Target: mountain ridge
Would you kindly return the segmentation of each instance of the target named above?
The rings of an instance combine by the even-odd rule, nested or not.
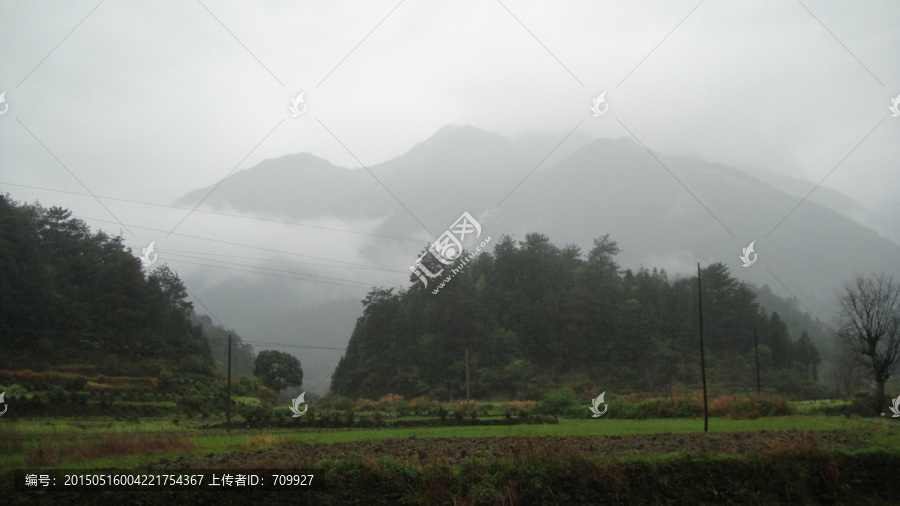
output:
[[[215,208],[231,206],[249,213],[282,214],[296,220],[331,215],[344,219],[364,218],[380,223],[372,232],[399,237],[421,236],[424,223],[436,239],[464,210],[482,219],[483,231],[497,239],[504,233],[522,239],[527,232],[544,232],[556,243],[575,243],[587,252],[593,239],[608,233],[621,247],[620,263],[625,267],[660,267],[676,273],[691,273],[699,263],[725,262],[739,278],[793,297],[816,318],[828,322],[834,308],[833,291],[861,266],[900,275],[900,247],[876,231],[811,198],[804,201],[740,169],[687,156],[667,156],[645,148],[629,137],[595,139],[585,144],[582,139],[569,144],[551,136],[529,139],[529,146],[548,146],[542,156],[523,155],[521,142],[468,126],[446,126],[402,155],[368,168],[379,182],[364,170],[340,168],[312,155],[288,155],[236,173],[211,194],[203,205]],[[374,264],[398,267],[397,255],[409,255],[408,266],[421,252],[421,246],[375,239],[365,246],[365,254]],[[754,240],[759,263],[744,269],[738,256]],[[290,184],[271,177],[278,165],[291,174]],[[557,161],[538,163],[558,143]],[[209,192],[211,186],[187,194],[196,198]],[[191,202],[187,195],[178,202]]]

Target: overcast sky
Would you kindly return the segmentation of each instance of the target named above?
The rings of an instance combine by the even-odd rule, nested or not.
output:
[[[110,211],[123,223],[171,231],[185,212],[103,199],[106,211],[93,198],[47,191],[59,190],[163,204],[267,158],[308,151],[341,166],[373,165],[401,154],[446,124],[471,125],[510,137],[546,132],[562,139],[572,128],[594,137],[634,137],[651,149],[671,156],[690,155],[748,170],[769,170],[813,181],[843,192],[876,212],[900,215],[900,120],[887,109],[900,93],[900,1],[851,2],[809,0],[731,1],[539,2],[515,0],[306,2],[284,1],[250,2],[207,0],[3,1],[0,6],[0,92],[5,92],[7,112],[0,119],[0,189],[19,200],[69,207],[78,215],[110,220]],[[596,119],[589,110],[592,98],[605,91],[609,112]],[[307,111],[293,118],[287,107],[303,91]],[[204,219],[192,215],[184,229],[197,231]],[[149,239],[136,228],[126,239],[140,243]],[[89,222],[117,234],[120,226]],[[265,229],[243,240],[264,241]],[[359,246],[348,241],[346,259]]]

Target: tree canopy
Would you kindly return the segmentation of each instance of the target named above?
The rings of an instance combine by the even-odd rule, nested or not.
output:
[[[299,359],[290,354],[272,350],[265,350],[260,352],[256,358],[254,366],[254,375],[266,386],[277,392],[279,392],[290,386],[302,386],[303,372]]]
[[[472,259],[436,294],[413,275],[406,290],[375,288],[367,295],[346,351],[332,378],[332,392],[340,395],[375,398],[389,392],[410,396],[427,394],[442,398],[465,396],[465,355],[467,349],[472,396],[534,397],[541,391],[577,381],[606,390],[662,392],[679,383],[695,388],[700,385],[696,277],[671,279],[663,269],[621,270],[615,260],[620,248],[607,234],[598,238],[586,256],[576,245],[556,246],[544,234],[529,234],[520,243],[505,235],[496,243],[492,253],[485,252]],[[718,262],[703,269],[704,326],[710,382],[728,389],[755,390],[753,335],[756,328],[761,349],[764,389],[809,386],[820,358],[810,339],[798,339],[778,314],[764,311],[750,288],[732,277],[726,266]]]
[[[92,233],[87,225],[63,208],[15,203],[8,195],[0,195],[0,334],[5,345],[0,358],[0,368],[41,370],[59,362],[92,364],[111,375],[135,374],[156,375],[162,367],[197,374],[209,375],[213,373],[210,350],[201,330],[188,320],[192,310],[184,285],[173,270],[163,265],[146,274],[140,262],[124,244],[121,236],[112,237],[102,231]]]

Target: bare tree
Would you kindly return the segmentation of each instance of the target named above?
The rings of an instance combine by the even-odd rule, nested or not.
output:
[[[867,378],[869,375],[866,367],[857,360],[854,351],[846,348],[848,347],[842,347],[839,356],[827,374],[827,378],[830,382],[832,387],[844,396],[849,396],[863,387],[868,383]]]
[[[839,311],[836,319],[838,327],[836,334],[842,345],[851,352],[855,359],[873,373],[876,384],[875,403],[876,412],[882,410],[884,405],[884,384],[894,372],[900,359],[900,286],[893,279],[884,274],[869,277],[857,274],[851,281],[844,283],[843,291],[839,293]]]

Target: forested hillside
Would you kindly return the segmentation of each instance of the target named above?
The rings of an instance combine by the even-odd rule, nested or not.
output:
[[[242,375],[253,375],[254,361],[256,357],[252,345],[243,343],[242,339],[233,329],[226,329],[220,324],[214,323],[210,316],[193,313],[191,317],[191,322],[200,326],[209,344],[216,367],[223,377],[227,375],[228,340],[230,334],[232,343],[231,348],[232,353],[231,364],[233,377],[236,378]]]
[[[145,275],[140,262],[123,243],[122,237],[112,237],[102,231],[92,233],[84,222],[71,217],[71,212],[60,208],[16,203],[7,195],[0,195],[0,338],[4,344],[0,359],[0,369],[31,369],[39,371],[63,364],[92,368],[106,375],[157,376],[161,370],[209,376],[215,374],[211,352],[201,328],[190,321],[192,306],[186,299],[187,293],[178,275],[166,266],[160,266]]]
[[[331,392],[345,396],[375,398],[389,392],[408,396],[465,397],[467,351],[471,394],[474,398],[497,397],[536,398],[541,391],[565,385],[596,391],[665,393],[682,385],[686,390],[700,387],[698,298],[696,277],[672,279],[659,270],[621,271],[615,260],[620,248],[609,236],[599,237],[586,255],[575,245],[555,246],[543,234],[530,234],[521,243],[504,236],[491,254],[484,252],[471,261],[436,294],[413,276],[410,287],[395,294],[393,289],[374,289],[367,295],[346,352],[333,376]],[[793,336],[779,314],[764,311],[752,290],[735,279],[721,262],[703,268],[703,308],[708,380],[717,389],[743,393],[755,390],[754,328],[758,336],[763,391],[814,396],[820,388],[815,381],[821,356],[805,332]],[[441,270],[436,261],[427,267],[433,272]]]

